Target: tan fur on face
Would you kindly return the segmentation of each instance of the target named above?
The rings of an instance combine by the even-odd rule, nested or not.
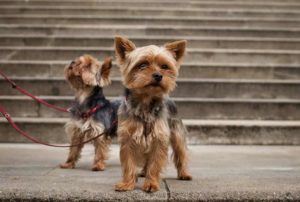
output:
[[[123,82],[126,87],[130,89],[141,90],[139,91],[148,92],[151,94],[163,93],[165,94],[173,91],[176,85],[176,81],[175,78],[177,77],[178,73],[176,66],[176,62],[173,58],[170,53],[166,51],[162,48],[159,48],[155,46],[149,46],[141,49],[146,49],[143,50],[144,54],[139,54],[135,57],[136,53],[138,53],[140,49],[134,50],[128,57],[131,62],[129,66],[124,69],[124,78]],[[155,73],[160,73],[163,77],[159,87],[155,87],[151,86],[153,79],[152,75]],[[144,69],[140,70],[137,66],[145,62],[148,66]],[[169,69],[162,69],[161,66],[164,65],[168,65]]]
[[[66,66],[64,71],[66,80],[67,80],[73,89],[78,90],[83,90],[87,88],[92,87],[99,85],[101,87],[103,87],[110,84],[109,74],[112,66],[112,59],[109,57],[105,59],[103,64],[101,65],[99,61],[91,56],[89,55],[84,55],[77,58],[68,65]]]
[[[129,89],[134,89],[137,93],[139,92],[142,94],[167,94],[174,90],[176,85],[176,79],[178,75],[178,71],[180,66],[180,63],[185,52],[186,41],[180,41],[172,43],[169,43],[162,47],[160,47],[153,45],[137,48],[135,47],[134,43],[125,38],[121,37],[116,37],[115,43],[116,50],[116,54],[118,61],[120,65],[120,70],[122,74],[123,78],[123,85]],[[152,75],[155,73],[160,73],[163,77],[159,87],[151,85],[153,83],[153,79]],[[141,64],[147,64],[147,67],[142,69],[138,67]],[[163,69],[163,65],[167,65],[167,69]]]

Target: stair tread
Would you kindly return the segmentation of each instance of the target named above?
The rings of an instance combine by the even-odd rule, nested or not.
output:
[[[287,50],[283,49],[281,50],[265,49],[261,50],[257,49],[237,49],[229,48],[231,49],[219,48],[188,48],[187,51],[189,53],[195,52],[195,53],[199,52],[220,53],[233,53],[256,54],[278,54],[276,55],[287,54],[294,55],[300,54],[300,50]],[[79,51],[77,50],[84,51],[114,51],[114,47],[93,47],[71,46],[57,47],[41,46],[0,46],[0,50],[20,50],[24,51],[31,50],[49,50],[56,51],[54,50]]]
[[[47,5],[47,7],[39,5],[4,5],[0,7],[2,8],[0,9],[20,9],[18,8],[36,10],[36,9],[61,10],[67,9],[82,10],[131,10],[136,11],[134,10],[156,11],[189,11],[194,12],[192,11],[207,12],[226,12],[230,13],[235,12],[259,13],[295,13],[300,14],[300,12],[296,10],[274,9],[271,10],[263,8],[262,9],[248,10],[244,8],[193,8],[185,7],[181,8],[171,7],[155,7],[157,8],[149,7],[134,7],[126,6],[126,5],[121,7],[115,6],[93,6],[83,5],[79,6],[73,5],[58,5],[60,6]]]
[[[193,20],[198,21],[225,21],[223,22],[230,21],[242,21],[253,22],[257,21],[262,22],[300,22],[300,20],[299,19],[283,17],[277,18],[269,17],[227,17],[229,16],[223,17],[219,17],[213,16],[215,17],[207,16],[179,16],[181,17],[173,16],[132,16],[128,15],[120,16],[111,15],[113,16],[103,15],[82,15],[76,14],[78,15],[65,14],[61,15],[41,14],[0,14],[0,18],[4,19],[7,18],[18,18],[22,19],[27,18],[35,18],[42,19],[40,18],[55,19],[99,19],[122,20],[126,19],[139,20],[168,20],[189,21]]]
[[[133,36],[129,37],[133,40],[138,39],[152,40],[150,39],[172,40],[183,39],[190,40],[194,40],[223,41],[255,41],[270,42],[268,41],[275,42],[300,42],[300,38],[295,38],[273,37],[237,37],[227,36],[223,37],[211,36],[181,36],[177,35],[179,36]],[[96,36],[92,35],[72,35],[72,36],[65,34],[54,34],[50,35],[38,34],[30,34],[26,35],[20,34],[0,34],[0,38],[40,38],[51,39],[60,38],[65,39],[63,38],[72,39],[109,39],[113,40],[115,36],[100,35]]]
[[[214,63],[188,62],[184,62],[184,60],[181,66],[195,66],[195,67],[199,66],[204,67],[208,66],[217,67],[239,67],[237,68],[252,67],[271,68],[278,68],[282,67],[295,68],[300,68],[300,64],[263,64],[243,63]],[[19,65],[26,64],[46,64],[53,65],[51,64],[60,65],[65,65],[71,61],[69,60],[0,60],[0,64],[6,64],[4,63],[11,64],[21,64]]]
[[[259,84],[300,84],[300,80],[291,80],[287,79],[283,80],[279,79],[234,79],[208,78],[178,78],[177,80],[178,82],[182,82],[201,83],[201,82],[206,83],[240,83]],[[35,77],[23,76],[21,77],[17,76],[13,76],[9,78],[13,80],[26,81],[63,81],[66,79],[63,77]],[[121,81],[121,77],[115,77],[110,80],[114,81]],[[4,80],[1,76],[0,81]]]
[[[249,98],[203,98],[183,97],[185,98],[177,97],[172,97],[171,99],[177,102],[223,102],[250,103],[283,103],[300,104],[300,99],[285,99],[281,98],[269,99]],[[57,101],[72,101],[74,98],[74,96],[47,96],[41,95],[43,96],[38,96],[38,97],[46,100]],[[30,100],[32,99],[27,96],[23,95],[1,95],[0,97],[0,101],[3,100],[12,100],[10,101],[17,100]],[[114,97],[109,96],[106,98],[112,100],[119,99],[123,96]]]
[[[277,127],[284,126],[286,127],[291,126],[295,126],[300,127],[300,120],[211,120],[191,119],[183,119],[184,124],[191,126],[193,125],[197,125],[199,126],[204,125],[209,126],[207,125],[214,126],[246,126],[244,127],[251,126],[272,126]],[[30,117],[13,117],[13,120],[17,123],[22,123],[20,122],[27,123],[65,123],[70,118],[50,118],[40,117],[36,118]],[[1,117],[0,122],[5,123],[6,121],[5,119]]]
[[[132,25],[117,24],[109,25],[104,24],[99,25],[95,24],[46,24],[36,23],[32,24],[24,23],[21,24],[15,23],[6,24],[0,23],[0,27],[27,27],[58,28],[94,28],[109,29],[113,28],[126,29],[130,28],[133,29],[145,29],[145,28],[149,29],[153,28],[154,29],[167,29],[171,28],[176,29],[201,29],[230,30],[246,30],[263,31],[267,30],[268,31],[299,31],[300,29],[300,28],[296,27],[251,27],[231,26],[227,26],[225,27],[201,25],[202,26],[188,25],[172,25],[174,26],[166,25],[140,25],[142,24]]]
[[[173,26],[167,25],[126,25],[122,24],[106,25],[84,24],[76,25],[78,24],[25,24],[27,23],[17,24],[12,23],[10,24],[4,24],[0,23],[0,27],[7,28],[23,27],[30,28],[30,27],[35,28],[53,28],[58,29],[62,28],[95,29],[119,29],[117,30],[127,29],[174,29],[172,30],[181,29],[206,30],[229,30],[256,31],[271,31],[278,32],[276,31],[296,32],[300,31],[300,27],[265,27],[252,27],[230,26],[225,27],[213,26],[204,26],[178,25],[171,25]]]

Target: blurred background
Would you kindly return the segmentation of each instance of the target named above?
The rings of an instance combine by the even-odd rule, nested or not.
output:
[[[172,95],[179,108],[179,112],[190,132],[188,139],[189,144],[239,144],[300,145],[300,1],[296,0],[167,0],[6,0],[0,0],[0,68],[22,87],[55,105],[68,107],[73,99],[73,92],[65,81],[63,75],[64,66],[76,57],[85,54],[90,54],[101,60],[106,56],[114,56],[113,41],[115,35],[125,35],[139,46],[153,44],[162,45],[167,42],[180,39],[188,39],[188,51],[181,68],[177,89]],[[53,143],[66,143],[67,139],[63,126],[67,119],[67,114],[54,112],[13,90],[1,77],[0,82],[0,105],[4,106],[23,130],[43,140]],[[7,124],[4,118],[0,118],[0,142],[20,143],[28,141],[15,132],[11,126]],[[112,100],[123,94],[117,66],[115,64],[112,71],[113,84],[104,91]]]

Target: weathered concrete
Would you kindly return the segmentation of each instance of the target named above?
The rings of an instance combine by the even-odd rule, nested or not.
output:
[[[177,104],[179,116],[185,119],[254,119],[267,120],[265,119],[274,120],[291,120],[300,119],[300,100],[286,99],[222,99],[193,98],[188,97],[184,98],[172,98]],[[50,109],[31,99],[23,96],[0,96],[0,105],[5,107],[13,117],[67,117],[70,115],[66,113],[57,113],[57,111]],[[55,105],[67,108],[71,106],[74,99],[72,96],[41,96],[39,97]],[[120,97],[107,97],[112,100],[120,99]]]
[[[295,18],[300,17],[300,13],[298,11],[275,9],[270,10],[257,8],[256,10],[248,10],[246,13],[244,9],[238,8],[233,9],[215,8],[180,8],[158,7],[155,8],[151,7],[125,7],[119,8],[115,6],[71,6],[60,6],[60,7],[48,5],[47,7],[43,6],[17,6],[12,5],[8,6],[1,6],[0,13],[5,14],[42,14],[67,15],[65,14],[95,15],[110,16],[108,15],[121,16],[127,15],[154,16],[213,16],[248,17],[288,17]]]
[[[192,17],[150,16],[103,16],[71,15],[58,16],[54,15],[0,15],[0,23],[23,24],[31,23],[36,24],[41,24],[45,23],[50,24],[89,24],[108,25],[112,24],[117,25],[119,24],[124,25],[130,25],[134,24],[141,25],[162,25],[166,24],[170,25],[181,26],[187,25],[188,26],[218,26],[222,27],[235,26],[263,27],[267,26],[275,28],[279,26],[288,27],[299,27],[299,20],[297,19],[284,18],[275,20],[271,18],[242,18],[238,17],[234,18],[230,17],[229,18],[221,17]]]
[[[188,144],[203,145],[211,145],[215,144],[226,145],[234,145],[238,144],[245,145],[300,145],[300,121],[291,121],[281,120],[277,121],[235,120],[184,120],[183,120],[189,132],[187,138]],[[68,119],[66,118],[59,118],[14,118],[14,120],[21,129],[41,140],[53,143],[66,143],[68,140],[64,130],[64,125]],[[0,121],[0,142],[13,143],[26,143],[30,142],[18,133],[2,118]]]
[[[299,91],[300,85],[300,81],[296,80],[252,80],[230,79],[232,80],[224,79],[177,79],[177,88],[170,94],[175,97],[209,98],[248,99],[299,99],[300,97]],[[25,77],[17,77],[12,78],[18,85],[36,95],[51,96],[60,96],[73,95],[74,94],[64,78],[60,77],[45,78]],[[123,95],[124,91],[120,78],[112,78],[112,84],[104,89],[105,95],[108,96],[118,96]],[[20,95],[19,92],[8,87],[9,85],[4,79],[0,78],[0,86],[1,90],[0,95]]]
[[[260,37],[262,38],[254,37],[193,37],[179,36],[175,37],[155,36],[137,36],[129,38],[138,46],[143,46],[151,44],[164,44],[171,41],[179,40],[183,39],[188,40],[188,48],[226,48],[230,49],[247,47],[249,49],[265,49],[300,50],[300,39],[294,38],[272,38]],[[64,47],[79,46],[96,47],[94,46],[103,47],[112,47],[114,42],[114,36],[103,36],[85,35],[83,36],[79,35],[75,36],[63,35],[48,36],[38,35],[28,35],[24,36],[16,35],[0,35],[0,46],[43,46]]]
[[[299,65],[295,64],[290,64],[272,65],[268,64],[262,65],[249,64],[243,63],[245,64],[215,63],[183,63],[181,66],[179,78],[198,78],[235,79],[265,79],[300,80],[300,70]],[[2,60],[0,62],[1,70],[9,76],[18,77],[30,77],[41,78],[58,77],[62,77],[63,71],[64,66],[68,64],[71,61],[33,61],[8,61]],[[113,78],[120,77],[119,69],[115,63],[111,71],[111,75]]]
[[[294,37],[300,37],[300,28],[292,28],[278,27],[274,28],[266,27],[257,28],[253,27],[227,26],[229,27],[209,26],[173,26],[163,25],[165,26],[157,25],[109,25],[72,25],[30,24],[0,24],[0,33],[3,34],[45,34],[44,35],[61,34],[73,35],[74,33],[84,35],[93,35],[97,36],[102,35],[120,35],[135,36],[139,35],[144,36],[158,35],[179,36],[185,35],[186,36],[217,36],[222,37],[226,36],[237,37],[287,37],[285,38]]]
[[[291,147],[275,146],[271,147],[253,146],[189,146],[191,156],[190,169],[193,176],[193,181],[177,181],[175,168],[170,163],[164,173],[160,191],[153,194],[144,193],[141,189],[143,178],[139,178],[137,190],[131,192],[121,193],[113,191],[113,185],[121,180],[121,172],[118,154],[118,146],[112,146],[111,157],[107,163],[107,170],[100,172],[94,172],[90,171],[93,154],[93,148],[89,145],[85,147],[77,168],[73,170],[61,170],[56,166],[65,160],[68,150],[28,144],[0,144],[0,201],[7,201],[31,200],[38,201],[61,201],[68,200],[93,201],[124,200],[153,201],[233,201],[247,200],[266,201],[300,201],[300,162],[298,155],[300,151],[300,147]]]
[[[300,50],[256,50],[246,49],[242,50],[236,49],[188,49],[185,57],[185,61],[194,62],[201,61],[204,63],[218,62],[222,63],[226,62],[239,64],[240,63],[267,64],[296,64],[300,63]],[[84,54],[98,55],[98,57],[103,58],[109,56],[113,56],[114,52],[113,48],[103,47],[36,47],[32,47],[0,46],[0,59],[5,60],[66,60],[66,59],[70,60]]]
[[[188,3],[184,2],[176,1],[162,1],[164,2],[158,1],[86,1],[82,2],[77,0],[73,1],[48,1],[41,0],[35,1],[18,1],[20,0],[14,1],[4,0],[0,2],[0,5],[42,5],[46,6],[51,5],[55,5],[59,2],[59,5],[64,6],[68,5],[68,6],[72,5],[81,6],[87,5],[102,6],[114,6],[119,7],[122,2],[122,6],[141,7],[141,6],[146,7],[163,7],[176,8],[180,7],[185,8],[225,8],[229,9],[236,8],[245,8],[249,10],[262,9],[280,9],[297,10],[300,6],[298,2],[264,2],[266,3],[258,2],[245,2],[237,1],[239,2],[217,1],[212,2],[210,1],[188,1]]]

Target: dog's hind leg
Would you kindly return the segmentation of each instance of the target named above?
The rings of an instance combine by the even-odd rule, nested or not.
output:
[[[192,180],[192,176],[189,174],[187,169],[188,159],[187,149],[185,137],[186,137],[187,131],[181,120],[178,118],[174,118],[170,119],[170,125],[171,133],[170,140],[173,151],[173,161],[177,169],[178,177],[178,179],[183,180]]]

